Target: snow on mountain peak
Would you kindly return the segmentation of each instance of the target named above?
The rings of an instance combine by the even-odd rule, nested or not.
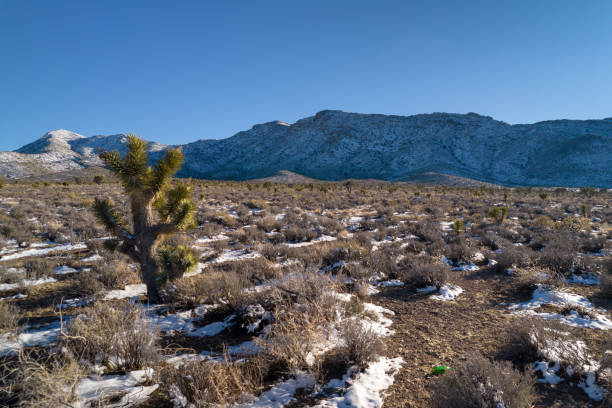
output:
[[[32,143],[24,146],[16,151],[19,153],[31,154],[52,153],[69,153],[71,150],[70,141],[72,141],[85,138],[85,136],[63,129],[57,129],[47,133],[41,138]]]

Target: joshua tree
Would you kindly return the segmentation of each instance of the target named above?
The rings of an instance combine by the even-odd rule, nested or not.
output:
[[[508,215],[508,208],[504,206],[495,206],[490,209],[488,213],[488,216],[493,219],[499,224],[502,224],[507,217]]]
[[[170,189],[170,180],[183,164],[183,155],[180,149],[167,149],[165,156],[152,167],[147,164],[148,156],[145,141],[131,133],[127,143],[128,153],[122,158],[118,152],[102,151],[99,155],[108,168],[119,178],[130,200],[132,221],[132,232],[108,199],[96,199],[93,208],[97,217],[120,241],[119,249],[140,264],[142,281],[146,284],[149,303],[159,303],[159,284],[167,280],[168,275],[164,270],[164,263],[160,261],[160,246],[169,236],[177,232],[193,228],[195,224],[195,206],[191,198],[190,188],[185,184],[179,184]]]

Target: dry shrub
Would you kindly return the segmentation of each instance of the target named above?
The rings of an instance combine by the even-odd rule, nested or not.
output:
[[[157,372],[159,381],[164,389],[172,396],[186,399],[195,408],[215,406],[219,404],[224,406],[232,404],[245,394],[254,394],[261,388],[262,378],[261,371],[257,360],[247,361],[232,361],[230,357],[226,355],[225,361],[220,362],[214,361],[190,361],[178,367],[168,364],[163,365]]]
[[[60,339],[60,345],[65,347],[81,360],[94,364],[104,364],[112,371],[141,369],[150,365],[158,360],[157,334],[150,325],[144,314],[143,309],[133,304],[126,303],[118,308],[106,303],[98,302],[84,314],[70,321],[66,328],[66,332]]]
[[[15,330],[18,326],[20,311],[12,302],[0,301],[0,331],[9,330]]]
[[[457,241],[459,242],[452,243],[447,253],[447,258],[453,262],[457,263],[461,262],[466,263],[470,261],[472,257],[473,253],[472,249],[463,241]]]
[[[71,356],[55,354],[44,358],[22,353],[14,366],[3,368],[0,380],[0,403],[4,406],[16,406],[24,408],[46,408],[71,407],[75,399],[75,391],[79,381],[84,374],[78,363]],[[3,405],[6,401],[7,405]]]
[[[401,263],[401,268],[397,274],[399,279],[403,281],[408,286],[414,288],[420,288],[433,285],[439,288],[448,280],[448,268],[444,265],[430,262],[430,260],[422,258],[415,258]]]
[[[176,308],[193,308],[203,303],[214,303],[222,299],[230,304],[234,308],[238,306],[244,296],[243,289],[248,286],[248,282],[236,272],[230,271],[227,272],[217,271],[206,272],[192,277],[184,277],[176,280],[164,290],[163,295],[165,302],[172,304]]]
[[[532,261],[532,257],[534,256],[533,252],[530,248],[523,246],[507,245],[502,248],[501,253],[496,257],[497,262],[496,269],[501,272],[504,272],[508,269],[525,267],[530,265]]]
[[[35,258],[28,261],[27,265],[27,277],[30,279],[37,279],[50,276],[53,272],[55,267],[57,266],[57,262],[49,259],[43,258]]]
[[[529,374],[521,372],[513,368],[510,362],[492,361],[481,355],[475,353],[452,371],[439,377],[433,382],[430,393],[433,407],[438,408],[498,407],[503,406],[507,408],[531,408],[536,399],[534,390],[535,378]]]
[[[309,359],[309,355],[313,350],[314,346],[322,341],[329,333],[332,323],[335,319],[335,311],[339,302],[336,296],[331,292],[335,286],[333,280],[328,276],[315,273],[292,273],[273,289],[271,295],[276,306],[272,321],[263,339],[256,340],[261,349],[261,354],[265,359],[285,368],[288,373],[292,369],[308,367],[312,363]]]
[[[305,228],[301,228],[294,225],[290,225],[283,233],[286,241],[291,242],[295,242],[310,241],[318,236],[317,235],[316,231]]]
[[[578,264],[577,249],[576,243],[572,240],[562,235],[549,242],[540,253],[539,259],[539,263],[559,273],[568,273]]]
[[[551,339],[571,336],[576,331],[570,326],[568,326],[556,320],[546,320],[534,317],[526,316],[522,316],[518,319],[516,319],[506,328],[506,352],[505,356],[516,364],[522,366],[532,363],[543,356],[541,354],[545,348],[550,348],[550,344]]]
[[[229,262],[222,264],[210,266],[209,267],[216,271],[218,270],[227,273],[237,273],[243,280],[258,283],[266,280],[278,278],[279,269],[262,256],[258,258]]]
[[[95,294],[102,290],[122,289],[127,284],[138,280],[136,272],[136,268],[129,263],[127,258],[123,255],[118,253],[112,253],[107,256],[105,260],[94,265],[89,271],[81,273],[78,281],[79,289],[82,293],[89,294]]]
[[[355,280],[359,281],[363,281],[369,278],[372,274],[371,269],[360,264],[356,263],[347,263],[342,266],[340,271]]]
[[[384,352],[385,347],[383,342],[377,333],[371,329],[366,327],[357,319],[346,319],[341,323],[340,330],[341,336],[343,340],[343,344],[340,349],[347,363],[353,365],[357,365],[360,369],[364,369],[369,363],[373,361]]]

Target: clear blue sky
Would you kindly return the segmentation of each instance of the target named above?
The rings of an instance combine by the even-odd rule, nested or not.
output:
[[[48,130],[64,128],[87,135],[135,132],[145,138],[165,143],[182,143],[203,138],[226,138],[257,123],[278,120],[291,122],[324,109],[405,115],[441,111],[465,113],[473,111],[512,123],[524,123],[557,118],[600,118],[612,116],[612,1],[501,1],[358,1],[222,1],[0,0],[0,150],[14,149],[43,135]]]

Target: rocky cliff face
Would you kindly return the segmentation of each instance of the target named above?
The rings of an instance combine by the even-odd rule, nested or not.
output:
[[[223,140],[202,140],[182,146],[187,159],[180,176],[220,179],[250,179],[270,176],[281,170],[287,170],[317,179],[336,180],[351,178],[372,178],[396,181],[416,180],[424,173],[441,173],[506,185],[579,186],[612,187],[612,119],[579,121],[571,120],[548,121],[525,125],[512,125],[476,114],[458,114],[438,113],[408,116],[397,116],[349,113],[338,111],[323,111],[290,125],[279,121],[261,124]],[[0,172],[9,176],[27,173],[22,163],[30,161],[30,156],[53,155],[54,161],[47,157],[49,172],[63,165],[84,167],[99,164],[95,153],[98,146],[110,150],[123,148],[124,135],[84,137],[67,131],[55,131],[13,153],[0,153]],[[153,159],[162,154],[166,146],[149,143]]]

